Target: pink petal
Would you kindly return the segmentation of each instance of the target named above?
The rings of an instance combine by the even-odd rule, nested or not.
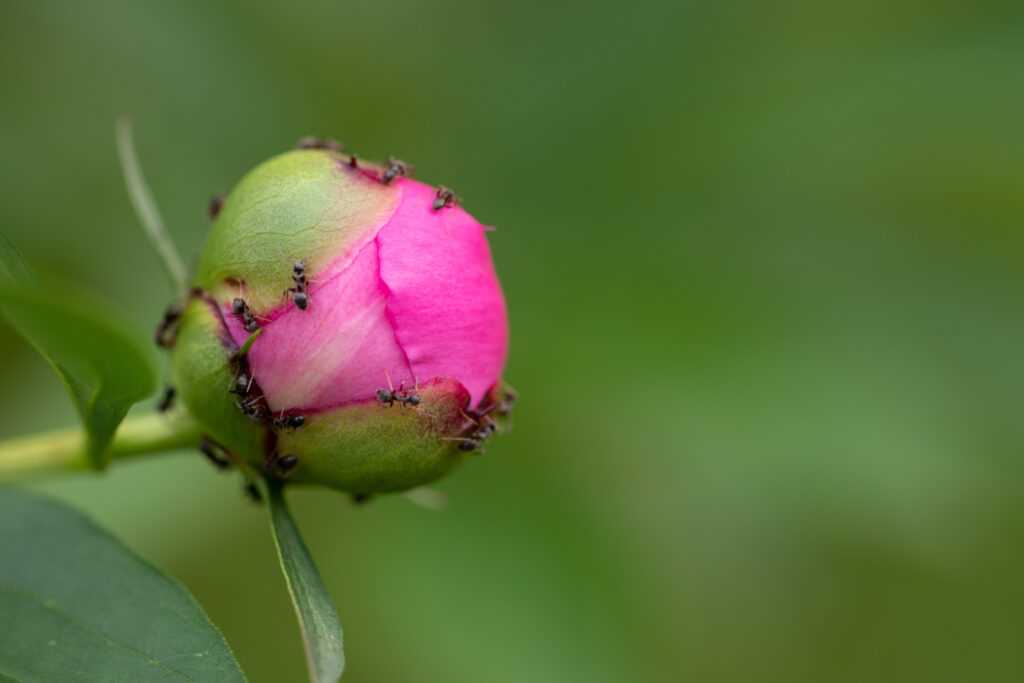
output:
[[[441,377],[455,378],[468,388],[474,406],[500,378],[507,355],[508,328],[504,298],[497,278],[483,227],[461,207],[432,210],[436,189],[418,182],[402,180],[402,196],[395,214],[379,232],[381,276],[390,293],[387,309],[393,322],[395,333],[418,381]]]
[[[413,379],[387,316],[387,291],[380,283],[377,243],[372,241],[340,273],[324,272],[331,279],[311,285],[309,307],[305,312],[290,304],[267,325],[248,353],[253,375],[273,410],[300,409],[319,410],[373,397],[378,389],[387,387],[389,377],[396,387],[401,383],[412,387]],[[240,330],[243,343],[246,335],[236,318],[231,327]],[[236,344],[241,337],[232,329]]]
[[[282,305],[259,319],[264,329],[249,351],[249,365],[272,410],[299,409],[322,410],[372,398],[379,388],[409,386],[449,377],[467,387],[474,407],[500,378],[506,358],[508,332],[505,305],[482,226],[459,206],[432,211],[435,188],[403,178],[399,185],[402,194],[394,214],[383,225],[368,231],[362,247],[339,256],[309,284],[310,307],[304,312],[282,297]],[[227,301],[221,307],[235,343],[241,346],[249,336]]]

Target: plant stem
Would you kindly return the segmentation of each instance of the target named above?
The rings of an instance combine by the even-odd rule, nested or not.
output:
[[[187,289],[187,270],[167,231],[153,197],[142,173],[134,145],[130,120],[126,117],[121,117],[116,123],[116,137],[118,152],[130,199],[138,217],[146,233],[159,255],[176,294],[181,297]]]
[[[41,475],[62,472],[85,471],[92,469],[85,448],[85,435],[81,430],[72,428],[47,432],[0,441],[0,482],[13,481]],[[189,414],[179,412],[168,414],[148,414],[126,419],[119,427],[107,452],[110,461],[118,460],[197,446],[200,439],[200,427]]]

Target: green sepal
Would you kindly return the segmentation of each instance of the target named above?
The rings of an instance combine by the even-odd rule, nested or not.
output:
[[[307,416],[303,428],[279,432],[277,452],[297,455],[299,464],[289,476],[289,482],[318,484],[353,493],[372,493],[401,491],[426,484],[440,478],[465,459],[467,454],[459,449],[459,435],[468,422],[463,411],[468,407],[469,395],[461,384],[452,380],[442,379],[420,386],[416,392],[422,401],[415,408],[398,404],[388,406],[374,399]]]
[[[249,172],[227,196],[204,247],[195,283],[220,301],[241,295],[255,312],[267,311],[282,303],[284,291],[292,286],[292,265],[304,260],[310,279],[325,265],[349,254],[353,255],[374,237],[377,228],[394,212],[400,193],[394,186],[386,186],[347,166],[339,155],[323,150],[295,150],[270,159]]]
[[[219,313],[211,303],[199,297],[190,300],[182,316],[171,361],[172,378],[181,399],[211,439],[254,466],[261,466],[265,450],[265,432],[262,425],[247,418],[236,404],[237,396],[229,392],[235,380],[231,360],[237,350],[224,328]]]

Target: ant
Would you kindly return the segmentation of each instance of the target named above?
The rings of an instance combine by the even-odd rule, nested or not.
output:
[[[246,302],[240,298],[235,298],[232,303],[232,310],[235,315],[241,316],[245,330],[251,333],[256,331],[260,327]]]
[[[513,408],[518,398],[518,393],[513,389],[506,385],[501,400],[487,411],[493,410],[499,417],[506,417],[511,414]]]
[[[498,431],[497,423],[488,414],[494,409],[493,405],[483,412],[472,412],[464,415],[476,428],[469,434],[469,438],[475,440],[482,442],[488,439]]]
[[[472,437],[448,437],[441,440],[458,442],[458,450],[465,452],[471,452],[479,450],[481,454],[484,453],[483,441]]]
[[[173,304],[167,308],[161,321],[157,326],[154,337],[157,345],[162,348],[170,349],[175,345],[177,334],[177,328],[183,313],[183,307],[178,304]]]
[[[404,390],[404,384],[400,384],[399,388],[395,391],[389,375],[385,372],[388,383],[388,389],[381,389],[377,390],[376,395],[379,402],[389,407],[393,406],[395,402],[411,407],[418,406],[421,402],[421,397],[415,393],[409,393]]]
[[[219,194],[212,197],[209,202],[207,211],[210,219],[216,219],[223,208],[224,202],[224,195]]]
[[[380,178],[381,182],[386,185],[390,184],[395,178],[400,176],[405,177],[412,175],[414,167],[411,165],[394,157],[389,157],[387,166]]]
[[[244,492],[251,501],[255,503],[260,503],[264,499],[258,487],[254,482],[250,481],[246,483],[243,489]]]
[[[272,465],[280,474],[285,475],[291,472],[299,464],[299,459],[296,455],[290,454],[278,454],[272,461]]]
[[[458,442],[458,449],[465,452],[479,451],[484,452],[483,446],[486,441],[498,431],[498,425],[488,414],[496,409],[496,405],[492,405],[482,412],[471,411],[462,415],[470,422],[469,427],[470,431],[462,436],[445,438],[445,440]]]
[[[167,386],[159,402],[156,407],[156,410],[161,413],[165,413],[169,411],[173,405],[176,395],[176,389],[172,386]]]
[[[224,448],[215,443],[210,439],[203,437],[199,445],[199,450],[217,469],[222,470],[229,468],[232,464]]]
[[[445,186],[440,186],[437,191],[435,199],[432,204],[432,210],[437,211],[443,208],[454,207],[459,203],[459,199],[452,189]]]
[[[486,415],[482,415],[478,423],[478,428],[471,434],[471,438],[482,440],[485,440],[497,433],[498,429],[497,425],[493,419]]]
[[[241,370],[234,380],[233,385],[229,392],[241,396],[247,396],[253,384],[254,380],[245,370]]]
[[[236,405],[246,417],[256,422],[263,422],[266,416],[266,413],[262,404],[263,397],[260,396],[255,398],[244,401],[235,401]]]
[[[372,494],[366,493],[355,493],[350,496],[354,505],[363,505],[369,501],[372,497]]]
[[[292,279],[295,286],[286,290],[286,295],[291,294],[293,301],[300,310],[306,310],[308,307],[309,299],[307,291],[308,281],[305,272],[305,262],[300,260],[294,263],[293,268]]]
[[[336,152],[340,151],[344,146],[337,141],[329,138],[323,139],[311,136],[307,136],[299,140],[296,146],[299,149],[323,149]]]
[[[273,422],[273,427],[276,429],[297,429],[305,425],[305,417],[301,415],[286,416],[282,414],[281,416],[274,419]]]

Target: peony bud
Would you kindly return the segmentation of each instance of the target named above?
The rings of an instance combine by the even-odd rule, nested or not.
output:
[[[407,489],[441,477],[496,430],[494,418],[507,413],[512,394],[501,383],[508,333],[505,306],[482,225],[460,207],[450,189],[436,189],[406,177],[408,168],[396,161],[381,169],[335,152],[313,146],[274,157],[251,171],[222,202],[201,258],[192,294],[179,322],[171,368],[183,402],[208,431],[208,436],[232,456],[275,476],[296,482],[317,483],[359,494]]]

